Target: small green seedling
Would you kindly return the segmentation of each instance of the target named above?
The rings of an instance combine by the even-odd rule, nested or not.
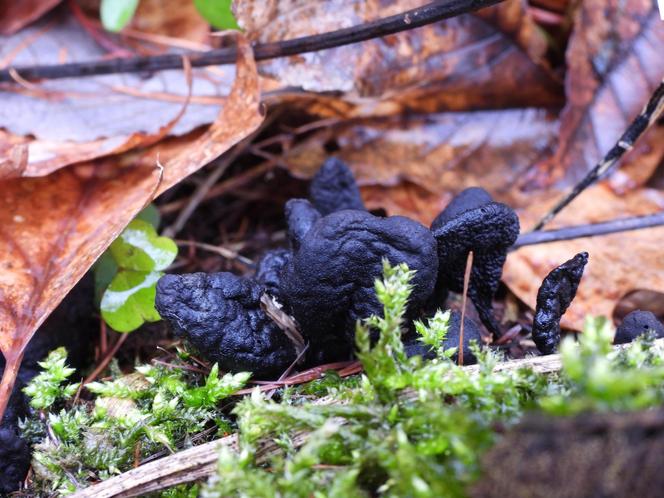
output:
[[[100,16],[103,27],[108,31],[113,32],[118,32],[127,26],[135,14],[139,0],[101,0],[100,9]],[[221,30],[240,29],[232,11],[232,0],[194,0],[194,4],[201,16],[215,28]]]
[[[138,0],[101,0],[100,9],[100,18],[105,29],[112,32],[119,32],[129,23],[134,15],[138,5]]]
[[[202,16],[214,27],[221,30],[240,29],[232,11],[232,0],[194,0],[195,7]]]
[[[166,237],[158,236],[155,227],[158,223],[158,216],[154,216],[157,211],[153,208],[144,211],[130,223],[100,259],[95,268],[96,285],[98,294],[103,290],[100,300],[100,306],[102,317],[109,326],[120,332],[131,332],[146,322],[159,321],[160,317],[154,306],[156,289],[156,284],[163,272],[173,261],[177,255],[177,247],[174,241]]]

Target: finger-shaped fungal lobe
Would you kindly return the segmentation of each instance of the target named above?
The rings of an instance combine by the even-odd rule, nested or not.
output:
[[[339,355],[352,353],[354,332],[357,320],[368,317],[373,314],[381,316],[382,310],[375,293],[374,282],[382,277],[382,260],[386,259],[393,265],[405,262],[415,273],[412,282],[413,290],[408,304],[411,314],[423,306],[433,291],[437,273],[436,242],[428,229],[417,222],[403,217],[380,218],[360,210],[343,210],[321,218],[305,236],[283,275],[282,292],[287,308],[300,325],[302,331],[309,339],[314,350],[322,349],[328,360],[339,359]],[[327,344],[321,349],[317,344]]]
[[[329,158],[323,164],[313,178],[310,187],[310,199],[315,208],[323,215],[346,209],[364,210],[365,209],[356,180],[347,165],[338,158]]]
[[[483,324],[496,336],[500,335],[499,326],[493,314],[492,301],[498,287],[509,247],[513,245],[519,233],[519,220],[513,209],[504,204],[492,201],[490,196],[484,189],[473,187],[463,191],[453,199],[431,224],[431,230],[438,243],[439,269],[437,287],[437,295],[442,299],[448,290],[459,293],[463,291],[464,275],[469,252],[473,251],[473,264],[469,283],[468,294],[476,308]]]
[[[29,448],[25,441],[19,437],[17,426],[9,425],[4,426],[0,424],[0,461],[2,465],[0,468],[0,497],[19,489],[20,483],[24,480],[29,468],[31,457]]]
[[[306,199],[291,199],[286,203],[285,210],[285,215],[287,223],[287,236],[291,250],[298,250],[300,242],[308,232],[317,220],[321,218],[320,212]]]
[[[169,322],[176,334],[185,338],[208,359],[219,364],[222,370],[234,372],[249,371],[256,377],[268,378],[282,374],[296,359],[295,347],[288,337],[264,311],[261,307],[261,297],[264,292],[263,286],[253,280],[236,276],[230,273],[195,273],[182,275],[164,275],[157,284],[156,307],[162,318]]]
[[[292,257],[292,251],[285,249],[275,249],[267,252],[262,256],[257,265],[255,279],[258,283],[262,285],[266,292],[281,301],[280,287],[281,285],[281,275],[285,267],[290,261]]]
[[[647,311],[635,310],[626,315],[616,331],[614,339],[614,344],[622,344],[631,342],[643,334],[653,333],[658,339],[664,337],[664,326],[651,311]]]
[[[532,337],[539,351],[543,354],[551,354],[555,352],[560,342],[560,321],[575,296],[588,259],[588,252],[583,252],[576,255],[571,259],[551,271],[544,279],[537,295],[535,315],[532,330]]]

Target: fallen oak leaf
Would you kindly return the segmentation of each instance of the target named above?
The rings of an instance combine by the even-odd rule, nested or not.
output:
[[[242,36],[238,35],[237,75],[227,103],[207,131],[195,134],[192,140],[173,140],[182,150],[170,144],[171,148],[155,145],[141,157],[133,152],[61,169],[46,177],[5,180],[0,185],[0,275],[0,349],[7,363],[0,385],[0,418],[4,411],[15,380],[25,346],[43,321],[131,220],[151,199],[218,156],[257,128],[262,121],[259,81],[250,46]],[[160,150],[168,149],[173,159],[164,162],[163,175],[153,168]]]

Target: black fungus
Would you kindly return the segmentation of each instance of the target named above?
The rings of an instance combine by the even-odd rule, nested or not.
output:
[[[310,342],[315,361],[334,360],[341,359],[352,351],[356,321],[383,312],[374,290],[375,281],[382,276],[382,259],[387,259],[392,265],[403,263],[416,272],[412,281],[413,289],[409,302],[410,314],[423,306],[434,289],[437,272],[436,242],[429,230],[415,221],[402,217],[378,218],[365,211],[344,210],[325,216],[317,221],[300,242],[300,246],[282,275],[282,294],[288,310],[298,323],[302,332]],[[315,357],[317,352],[321,353],[320,357]]]
[[[626,315],[616,331],[614,339],[614,344],[622,344],[631,342],[641,335],[648,333],[652,333],[655,337],[660,338],[664,337],[664,326],[656,317],[652,312],[647,311],[635,310]]]
[[[469,252],[473,250],[473,263],[469,285],[468,294],[476,308],[483,324],[496,336],[500,335],[499,326],[493,314],[492,300],[499,284],[508,249],[512,246],[519,234],[519,221],[515,212],[507,205],[491,201],[490,195],[481,188],[474,187],[465,190],[455,197],[431,224],[431,230],[438,243],[439,273],[436,287],[437,305],[441,304],[448,290],[459,293],[463,291],[465,267]]]
[[[539,351],[543,354],[553,354],[560,343],[560,320],[574,298],[585,267],[588,261],[588,252],[583,252],[576,255],[571,259],[551,271],[544,279],[537,295],[535,315],[532,330],[532,337]]]
[[[287,236],[291,248],[294,252],[298,249],[301,241],[311,228],[321,217],[320,213],[308,200],[302,199],[291,199],[286,203],[285,210],[285,215],[288,227]]]
[[[327,215],[333,212],[346,209],[365,210],[358,186],[352,173],[346,164],[338,158],[329,158],[323,164],[312,180],[310,187],[310,199],[315,208],[323,215]]]
[[[286,249],[275,249],[265,253],[259,261],[256,268],[255,280],[263,286],[266,292],[281,301],[280,291],[281,279],[281,273],[292,257],[291,251]]]
[[[31,458],[29,448],[25,441],[19,437],[15,426],[4,426],[0,425],[0,462],[2,466],[0,470],[0,495],[4,495],[17,490],[27,474]]]
[[[470,346],[473,341],[480,347],[483,345],[481,332],[478,324],[467,316],[464,319],[463,358],[463,364],[468,365],[477,363],[477,359]],[[457,348],[457,352],[451,357],[455,364],[458,360],[458,350],[460,342],[460,335],[461,313],[456,310],[451,312],[448,331],[445,339],[443,345],[445,349]],[[431,348],[420,341],[418,335],[414,333],[404,340],[404,348],[408,357],[418,355],[425,359],[431,359],[435,358],[436,354]]]
[[[229,273],[196,273],[183,275],[166,275],[157,282],[156,308],[161,316],[173,326],[175,333],[189,340],[206,358],[218,363],[221,369],[227,371],[251,371],[258,378],[274,377],[282,374],[296,359],[295,347],[284,333],[261,308],[261,297],[265,290],[263,286],[251,279],[239,277]]]

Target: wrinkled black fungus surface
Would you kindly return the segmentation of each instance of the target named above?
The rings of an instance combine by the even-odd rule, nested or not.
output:
[[[255,276],[256,281],[262,285],[267,293],[281,301],[280,289],[281,281],[281,274],[286,265],[290,262],[292,255],[291,251],[284,249],[275,249],[264,254],[258,263]]]
[[[323,216],[341,210],[348,209],[365,210],[358,186],[352,173],[344,162],[336,158],[328,158],[313,178],[310,187],[310,198],[313,205]]]
[[[499,284],[508,249],[517,239],[519,232],[519,221],[517,215],[509,206],[492,201],[490,195],[481,188],[474,187],[465,190],[455,197],[432,223],[431,230],[438,244],[439,269],[437,287],[437,295],[440,303],[448,290],[459,293],[463,291],[464,276],[467,258],[470,251],[474,253],[472,270],[469,285],[468,294],[475,306],[482,322],[495,336],[500,335],[499,326],[493,314],[492,300]]]
[[[2,467],[0,470],[0,496],[17,490],[27,474],[31,458],[29,446],[18,436],[16,426],[0,426],[0,463]]]
[[[294,251],[298,250],[301,241],[311,228],[321,217],[320,213],[308,200],[302,199],[291,199],[286,203],[285,210],[285,214],[288,228],[287,235],[290,247]]]
[[[640,336],[646,333],[652,333],[658,338],[664,337],[664,326],[652,312],[647,311],[635,310],[626,315],[616,332],[614,339],[614,344],[622,344],[631,342]]]
[[[585,267],[588,261],[588,253],[582,252],[553,270],[544,279],[537,295],[536,308],[532,331],[532,337],[539,351],[543,354],[553,354],[560,343],[560,320],[574,298]]]
[[[17,490],[27,473],[31,458],[30,448],[19,436],[18,420],[28,415],[27,399],[21,390],[41,371],[38,362],[44,359],[52,349],[62,346],[67,348],[69,365],[78,368],[82,366],[89,353],[90,343],[87,339],[98,328],[94,315],[94,285],[91,275],[87,275],[68,295],[38,330],[26,348],[13,392],[3,418],[0,422],[0,495]],[[0,376],[4,370],[5,359],[0,354]]]
[[[183,336],[211,361],[218,362],[221,369],[228,371],[252,371],[256,377],[269,377],[282,374],[296,358],[294,347],[287,337],[261,308],[260,299],[264,291],[263,286],[253,280],[236,276],[230,273],[196,274],[166,275],[157,283],[156,307],[161,316],[171,324],[177,334]]]
[[[463,364],[468,365],[477,363],[477,359],[470,347],[471,342],[475,341],[480,348],[483,344],[479,325],[467,316],[464,319],[463,358]],[[418,355],[425,359],[433,359],[436,355],[434,351],[420,341],[417,334],[411,334],[404,342],[405,351],[408,357]],[[443,342],[445,349],[459,348],[460,338],[461,312],[455,310],[451,312],[448,331],[444,342]],[[458,362],[458,349],[452,357],[453,362]]]
[[[382,261],[385,257],[391,264],[406,263],[411,270],[416,270],[409,305],[411,313],[424,305],[434,288],[437,271],[436,242],[429,231],[419,223],[403,217],[378,218],[365,211],[345,210],[322,217],[307,233],[283,274],[282,293],[287,307],[300,326],[303,333],[311,341],[313,351],[321,351],[326,360],[334,360],[352,351],[352,347],[356,320],[383,312],[374,292],[374,282],[382,276]],[[338,348],[320,347],[319,344],[339,344]]]

